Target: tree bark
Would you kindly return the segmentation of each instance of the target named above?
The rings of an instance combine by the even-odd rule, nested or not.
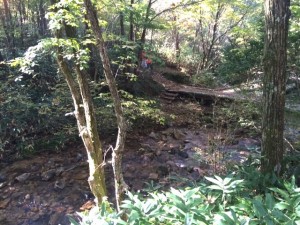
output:
[[[118,211],[120,211],[120,204],[124,197],[125,191],[127,190],[127,186],[124,181],[123,177],[122,168],[122,153],[124,149],[126,134],[126,129],[127,125],[124,117],[120,99],[118,93],[117,87],[110,65],[109,57],[108,57],[102,34],[101,28],[98,22],[98,18],[97,13],[95,9],[90,0],[83,0],[87,11],[87,16],[91,24],[92,31],[93,31],[96,38],[98,50],[102,61],[106,79],[111,93],[114,104],[114,108],[117,120],[118,128],[118,133],[115,147],[112,154],[112,162],[114,174],[115,184],[115,193],[117,208]]]
[[[123,38],[125,36],[125,32],[124,21],[124,16],[123,12],[120,12],[120,34]]]
[[[287,49],[288,21],[290,16],[289,7],[290,3],[289,0],[265,0],[265,13],[266,31],[265,36],[264,59],[263,98],[263,108],[262,131],[262,163],[261,168],[263,173],[270,173],[274,172],[279,175],[281,172],[281,163],[283,158],[284,150],[283,140],[284,120],[285,95],[286,81]]]
[[[13,57],[16,57],[16,51],[15,47],[16,47],[15,41],[14,30],[14,24],[9,6],[8,2],[7,0],[3,0],[3,1],[5,16],[2,16],[2,21],[4,29],[6,36],[8,47],[11,52]]]
[[[88,180],[90,188],[95,197],[96,204],[101,203],[103,198],[107,195],[103,163],[102,148],[97,128],[97,124],[92,99],[89,89],[87,78],[80,69],[78,63],[75,62],[73,70],[70,67],[63,57],[64,53],[62,47],[57,47],[57,61],[60,69],[67,83],[71,93],[75,109],[74,114],[77,121],[77,125],[87,153],[89,166],[89,176]],[[76,35],[76,29],[65,24],[65,31],[67,38],[74,38]],[[58,44],[62,36],[62,30],[58,30],[55,34]],[[73,76],[73,71],[77,74],[77,83]],[[52,4],[56,3],[56,0],[51,0]]]
[[[133,13],[133,8],[134,0],[131,0],[131,4],[130,19],[130,24],[129,39],[130,41],[134,41],[134,28]]]
[[[145,44],[146,39],[146,35],[147,27],[149,23],[149,18],[150,12],[153,2],[156,2],[153,0],[149,0],[146,12],[145,18],[144,20],[144,24],[141,37],[140,40],[143,46],[143,44]]]

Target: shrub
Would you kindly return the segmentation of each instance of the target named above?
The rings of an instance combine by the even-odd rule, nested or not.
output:
[[[171,188],[170,191],[163,193],[154,192],[149,194],[146,198],[136,194],[128,193],[128,197],[123,203],[122,207],[123,211],[118,214],[111,207],[107,208],[108,203],[103,201],[102,206],[84,214],[80,213],[81,222],[77,222],[72,219],[72,225],[94,225],[98,224],[131,225],[178,225],[184,224],[189,225],[195,224],[200,225],[234,225],[238,224],[269,225],[300,225],[300,188],[297,187],[293,177],[290,182],[284,181],[281,188],[277,187],[268,188],[265,194],[256,195],[247,188],[245,181],[237,178],[235,173],[224,178],[217,176],[205,178],[211,183],[201,183],[197,187],[178,190]],[[123,213],[127,214],[127,220],[120,219]]]

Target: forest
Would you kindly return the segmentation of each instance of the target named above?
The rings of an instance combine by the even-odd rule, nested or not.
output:
[[[0,7],[0,225],[229,225],[300,225],[300,0],[78,0],[2,0]]]

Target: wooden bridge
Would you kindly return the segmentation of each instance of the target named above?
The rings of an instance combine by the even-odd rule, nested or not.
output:
[[[160,74],[155,71],[152,76],[154,81],[155,81],[163,86],[165,90],[163,94],[162,92],[161,98],[165,99],[169,102],[171,102],[179,96],[191,97],[201,101],[202,103],[206,104],[210,104],[219,100],[236,101],[246,100],[247,98],[240,93],[236,90],[232,88],[220,88],[212,89],[192,86],[179,84],[169,80],[164,77]]]

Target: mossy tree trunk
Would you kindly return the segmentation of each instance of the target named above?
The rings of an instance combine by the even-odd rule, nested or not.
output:
[[[122,168],[122,156],[124,148],[126,135],[126,122],[124,117],[120,99],[118,93],[117,87],[110,65],[110,61],[107,52],[103,38],[102,29],[98,22],[98,18],[97,13],[91,1],[89,0],[84,0],[85,8],[86,6],[87,16],[91,24],[91,28],[95,36],[97,43],[98,50],[101,58],[106,80],[108,84],[113,101],[114,105],[115,114],[117,119],[118,129],[118,133],[115,147],[112,154],[112,164],[114,173],[115,185],[115,194],[117,206],[118,211],[120,211],[120,204],[123,199],[127,186],[124,181],[123,177]]]
[[[283,158],[284,150],[283,138],[284,122],[285,93],[286,81],[287,49],[288,21],[290,16],[289,7],[289,0],[265,0],[265,12],[266,32],[265,37],[264,60],[263,97],[263,109],[262,132],[262,173],[270,173],[274,172],[279,175],[281,172],[281,163]]]

